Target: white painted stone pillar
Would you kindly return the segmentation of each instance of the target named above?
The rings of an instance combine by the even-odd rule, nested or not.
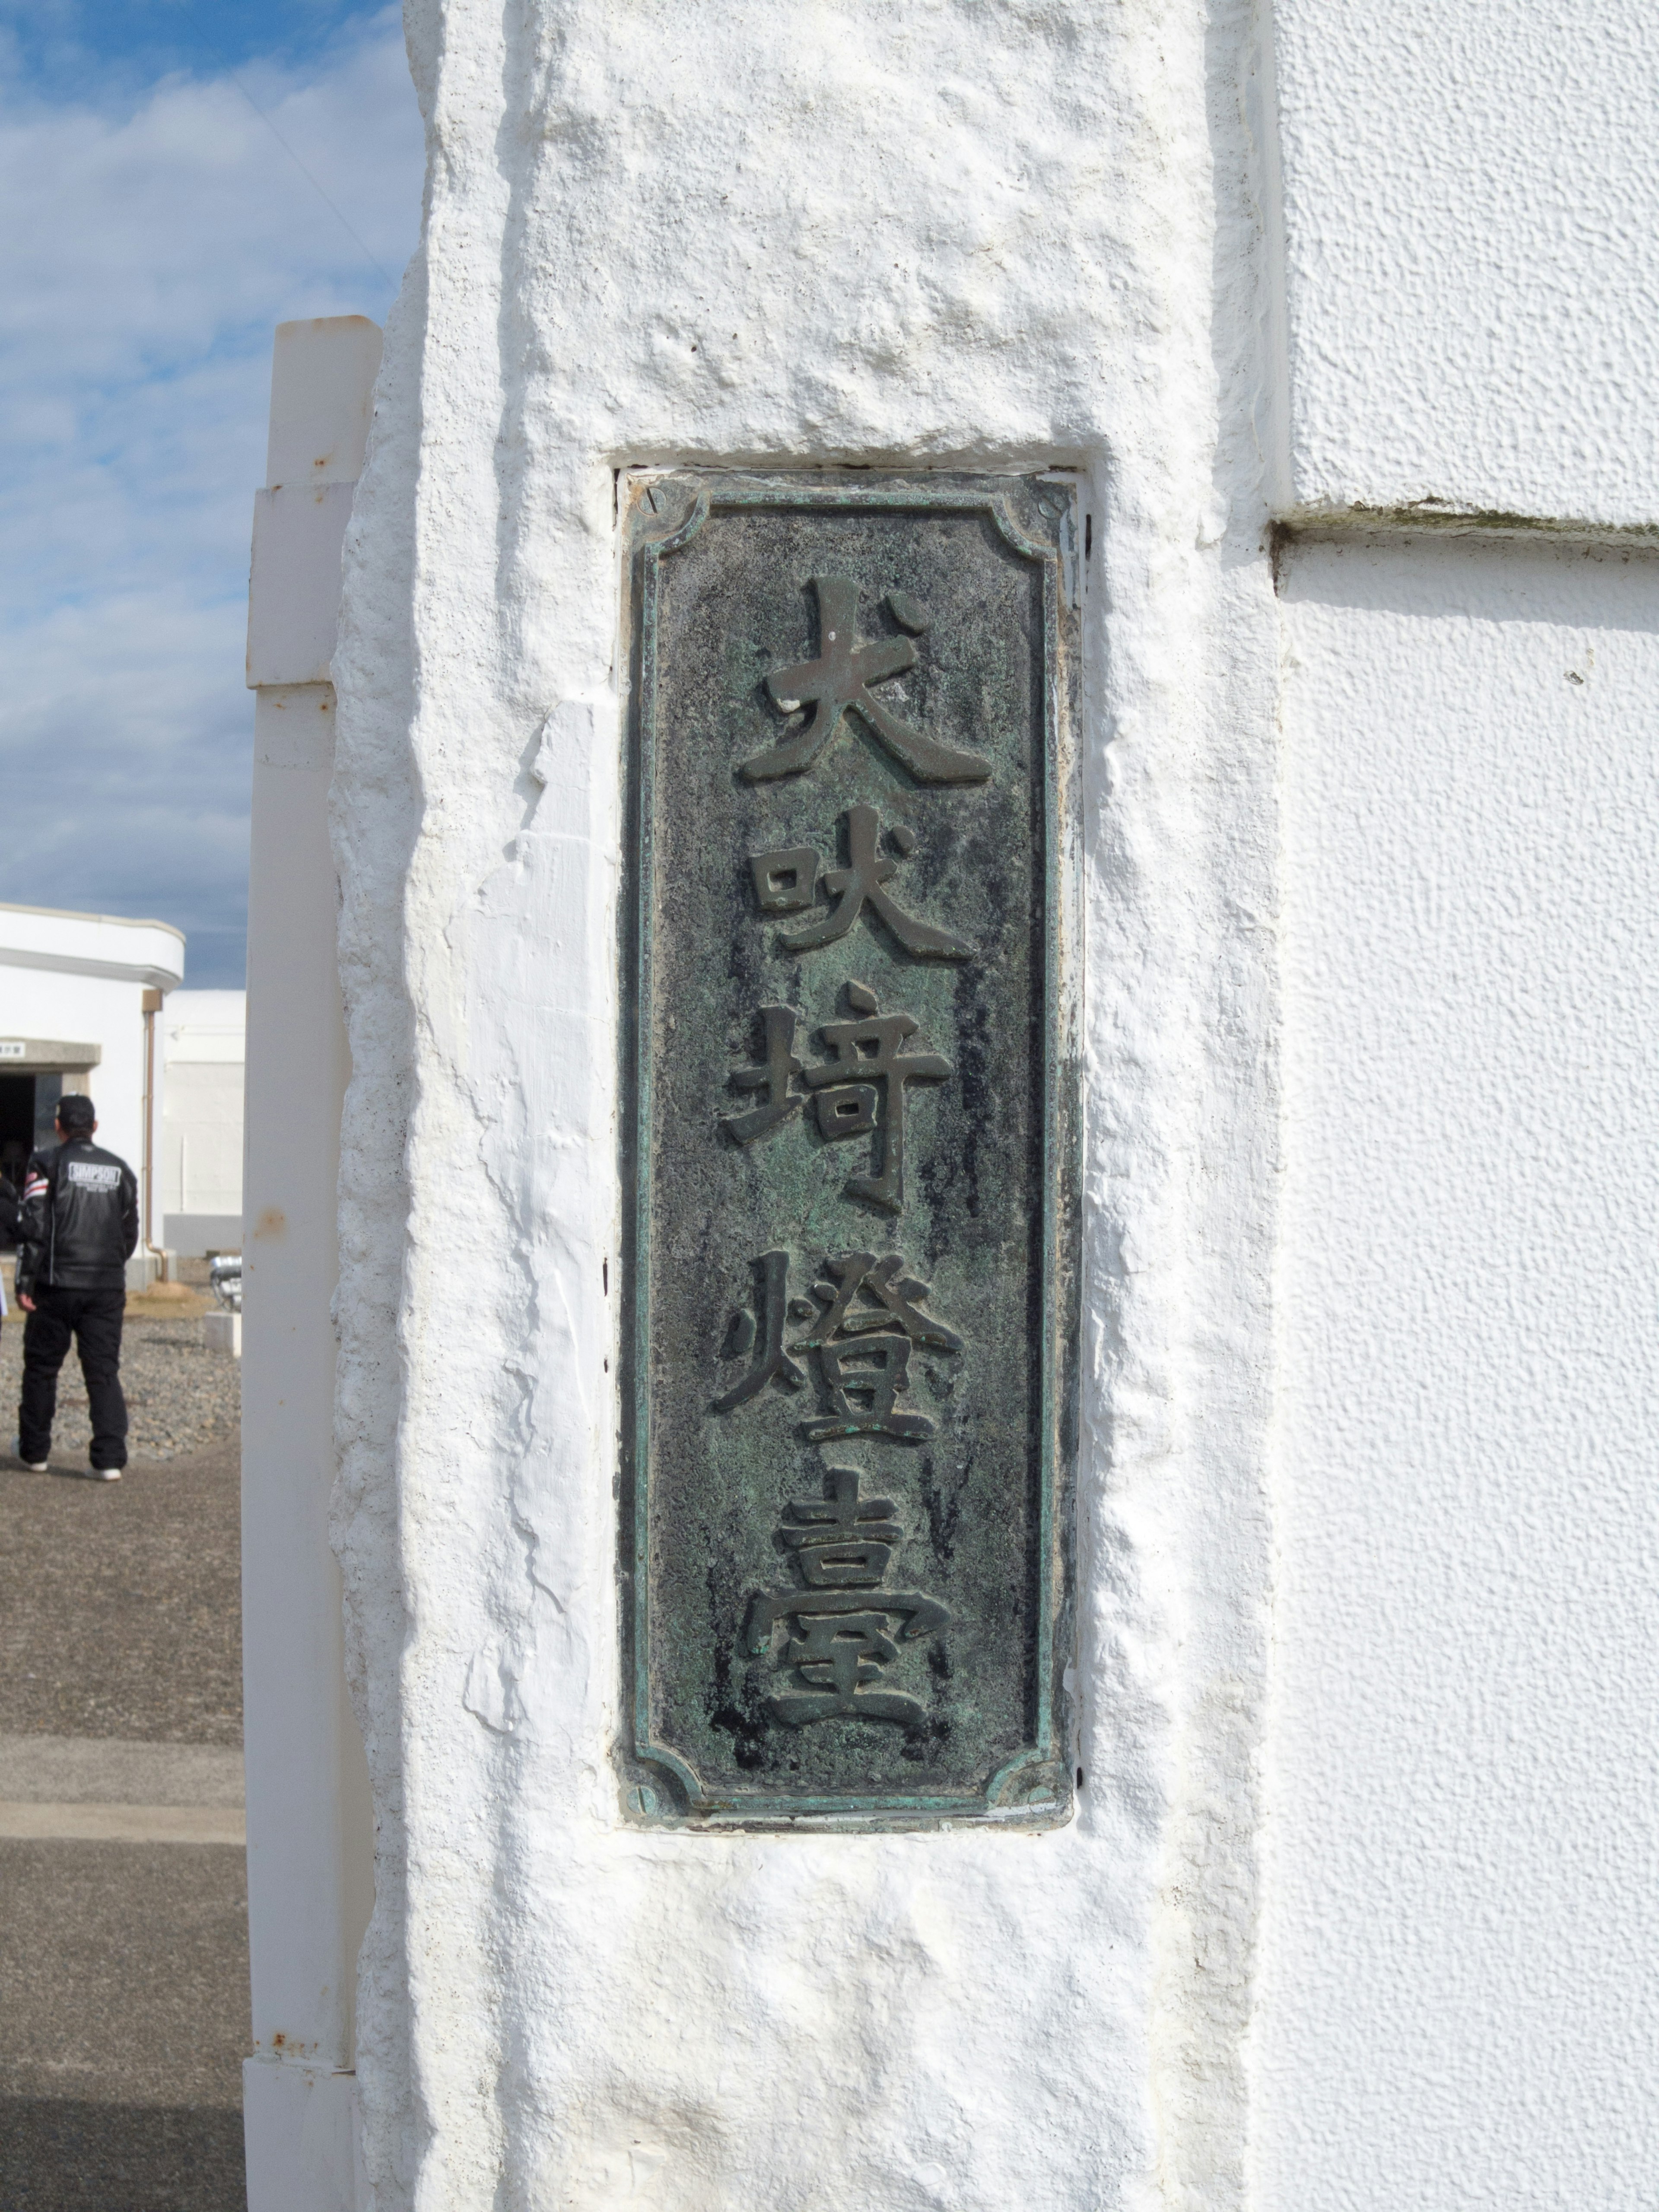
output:
[[[424,244],[393,318],[347,566],[336,802],[351,1079],[342,1151],[341,1546],[379,1825],[378,1890],[358,2001],[366,2168],[379,2206],[799,2212],[1054,2212],[1240,2201],[1267,1568],[1264,1462],[1270,1370],[1274,714],[1279,650],[1261,475],[1257,208],[1243,106],[1255,65],[1249,22],[1188,4],[974,8],[862,0],[815,12],[761,0],[638,13],[603,0],[534,0],[508,11],[416,0],[407,21],[431,149]],[[619,636],[618,471],[653,465],[809,470],[829,464],[1081,474],[1084,695],[1081,768],[1085,1212],[1075,1817],[1050,1832],[678,1833],[635,1825],[612,1755],[629,1711],[620,1675],[617,891],[629,658]]]
[[[249,925],[244,1258],[243,1632],[250,1926],[254,2053],[244,2069],[250,2212],[343,2212],[356,2204],[353,1991],[356,1954],[373,1894],[372,1820],[361,1738],[346,1702],[339,1572],[328,1541],[333,1453],[335,1206],[341,1104],[349,1068],[339,1000],[335,941],[337,894],[326,815],[334,750],[335,696],[330,675],[339,597],[341,549],[367,438],[380,332],[362,317],[280,325],[276,334],[267,487],[256,496],[246,679],[256,694]]]

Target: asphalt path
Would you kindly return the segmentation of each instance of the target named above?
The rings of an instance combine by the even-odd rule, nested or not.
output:
[[[234,1833],[240,1822],[239,1474],[236,1446],[228,1443],[166,1462],[136,1462],[116,1486],[28,1473],[0,1454],[0,2212],[244,2212],[240,2066],[249,2047],[244,1852],[234,1842],[194,1839]]]

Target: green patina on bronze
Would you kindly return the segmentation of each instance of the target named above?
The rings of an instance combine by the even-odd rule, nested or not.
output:
[[[633,660],[626,945],[623,1563],[631,1732],[623,1754],[631,1814],[659,1824],[911,1826],[972,1818],[1054,1823],[1071,1808],[1060,1684],[1067,1651],[1075,1383],[1076,1124],[1066,963],[1070,738],[1077,668],[1074,493],[1066,477],[685,475],[630,479],[623,517]]]

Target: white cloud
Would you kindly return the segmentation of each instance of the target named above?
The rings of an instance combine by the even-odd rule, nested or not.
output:
[[[192,981],[240,981],[252,702],[241,686],[252,489],[263,480],[271,325],[292,316],[360,311],[383,319],[392,289],[368,257],[396,276],[412,248],[420,219],[421,133],[396,15],[390,10],[301,74],[247,69],[240,80],[368,249],[367,256],[232,80],[166,82],[121,112],[12,103],[0,136],[0,899],[160,915],[190,930]]]

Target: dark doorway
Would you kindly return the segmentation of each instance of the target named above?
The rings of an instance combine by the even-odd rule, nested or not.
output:
[[[61,1073],[43,1073],[0,1075],[0,1171],[21,1191],[23,1170],[31,1153],[55,1144],[55,1115],[65,1082]]]
[[[0,1075],[0,1172],[21,1192],[22,1171],[30,1153],[35,1147],[35,1093],[37,1079],[33,1075]]]

